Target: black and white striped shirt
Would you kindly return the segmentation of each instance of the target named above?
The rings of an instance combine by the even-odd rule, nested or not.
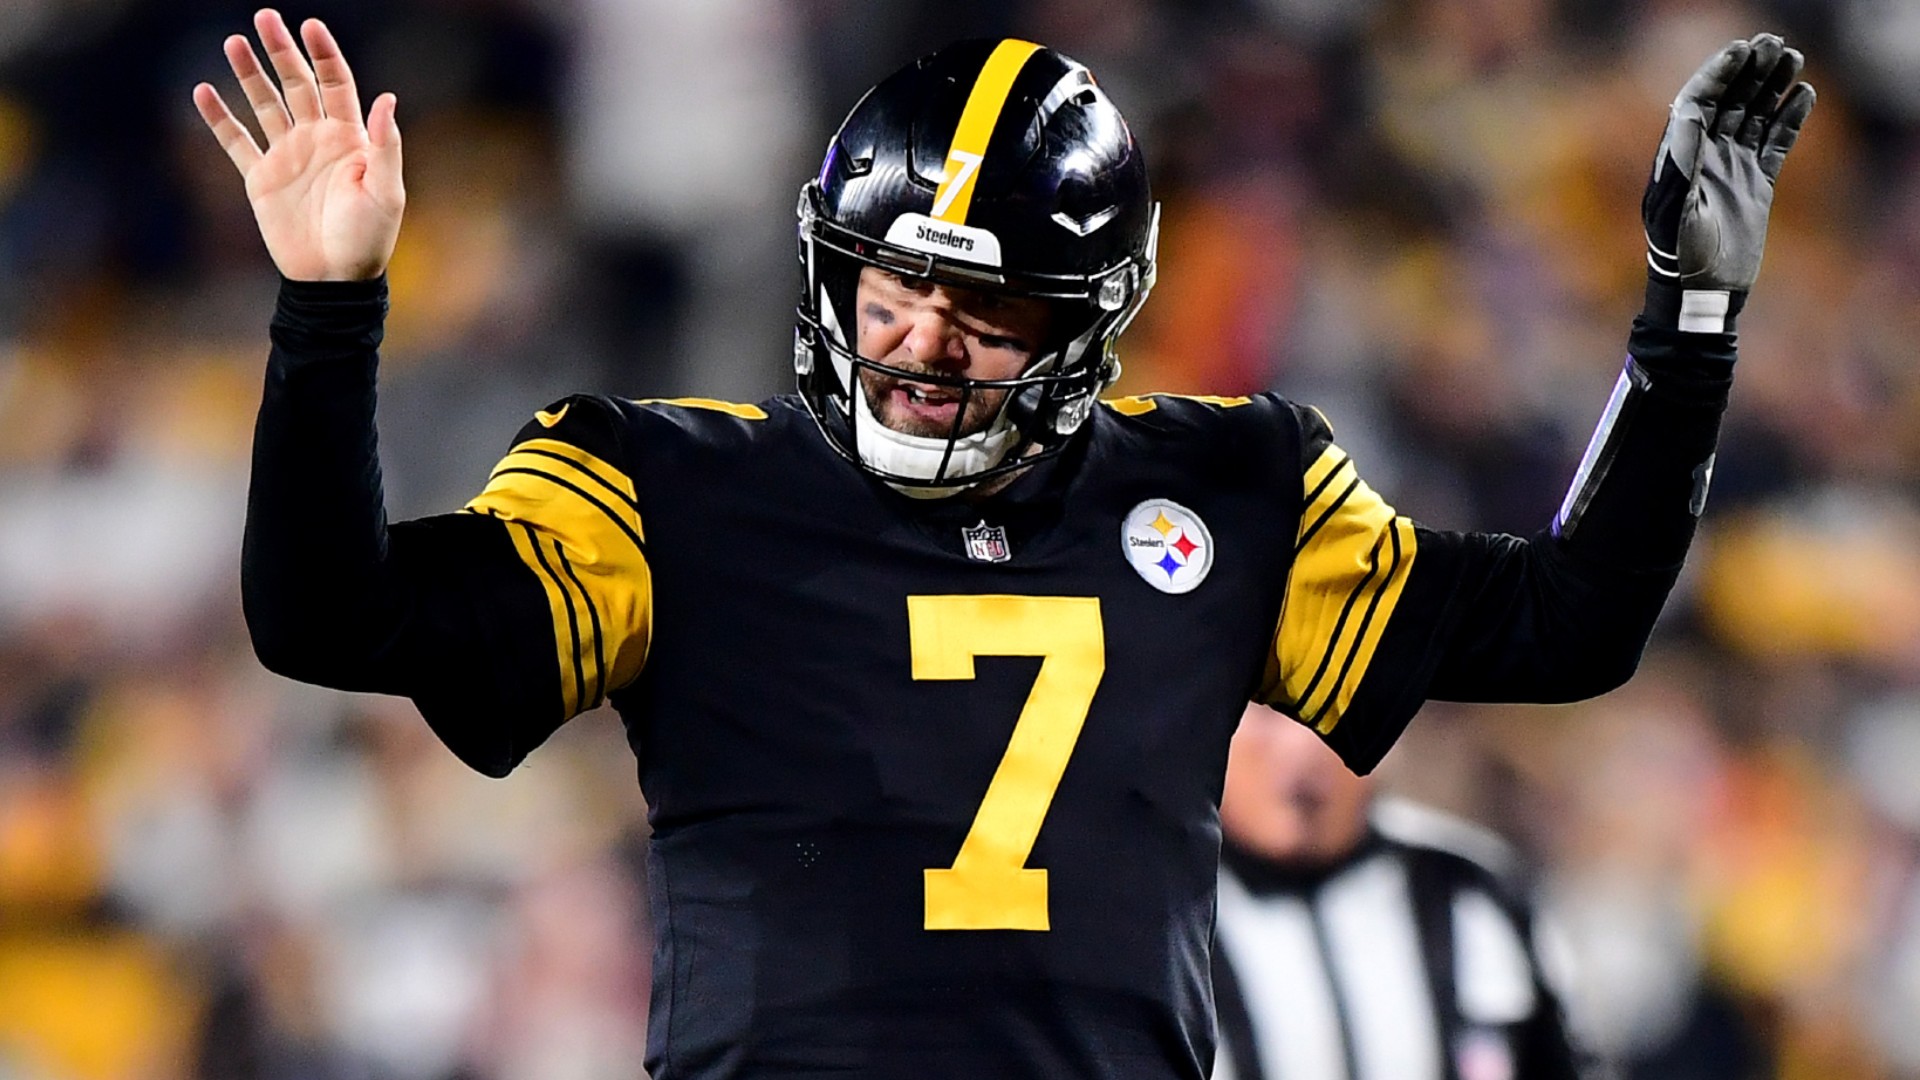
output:
[[[1558,999],[1539,959],[1531,912],[1516,887],[1516,862],[1502,843],[1481,829],[1410,803],[1383,799],[1375,808],[1367,837],[1346,861],[1308,873],[1280,866],[1228,844],[1223,854],[1214,970],[1221,1039],[1214,1080],[1565,1080],[1586,1075],[1569,1042]]]

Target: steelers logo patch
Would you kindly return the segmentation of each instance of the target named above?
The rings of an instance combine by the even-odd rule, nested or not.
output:
[[[1151,499],[1136,505],[1124,518],[1121,536],[1123,553],[1130,564],[1148,584],[1165,593],[1182,594],[1191,591],[1204,581],[1213,563],[1213,540],[1203,521],[1191,511],[1169,500]]]

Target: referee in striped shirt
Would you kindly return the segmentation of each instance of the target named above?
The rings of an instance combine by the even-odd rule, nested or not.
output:
[[[1214,1080],[1591,1080],[1598,1075],[1572,1048],[1558,1001],[1536,950],[1532,912],[1516,887],[1514,857],[1497,839],[1471,825],[1397,800],[1375,798],[1372,780],[1353,775],[1309,729],[1263,706],[1252,706],[1233,740],[1221,813],[1224,835],[1214,975],[1221,1038]]]

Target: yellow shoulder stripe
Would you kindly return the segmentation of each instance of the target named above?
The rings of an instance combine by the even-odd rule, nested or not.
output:
[[[1306,472],[1302,483],[1306,492],[1301,523],[1296,546],[1301,549],[1316,534],[1317,524],[1324,524],[1328,517],[1342,507],[1346,498],[1359,486],[1364,486],[1347,455],[1331,445]]]
[[[568,463],[590,477],[594,483],[630,504],[635,501],[635,492],[631,480],[622,471],[591,453],[573,444],[558,439],[536,438],[523,441],[513,446],[508,457],[520,454],[545,456]],[[506,458],[493,469],[496,474],[508,464]]]
[[[1398,515],[1359,476],[1348,455],[1331,444],[1306,471],[1303,506],[1293,562],[1262,699],[1283,706],[1324,734],[1332,731],[1356,695],[1403,590],[1416,555],[1416,535],[1411,521]]]
[[[750,420],[767,420],[767,413],[758,405],[734,403],[711,399],[694,397],[681,398],[665,398],[633,399],[634,403],[640,405],[658,404],[715,411]]]
[[[956,225],[966,222],[975,185],[989,141],[1013,84],[1029,58],[1040,48],[1037,44],[1016,39],[1005,39],[999,43],[984,64],[970,92],[954,134],[945,163],[945,175],[936,192],[931,216]]]
[[[581,448],[557,440],[533,439],[518,444],[493,468],[487,488],[468,506],[507,520],[552,520],[558,513],[566,516],[576,540],[616,540],[622,536],[637,549],[644,549],[644,534],[631,481],[624,473]],[[618,533],[604,531],[610,523]]]
[[[630,477],[586,450],[558,440],[533,439],[517,444],[495,468],[485,489],[465,508],[504,521],[522,562],[535,574],[547,596],[553,627],[564,715],[569,716],[593,707],[638,676],[651,643],[651,573],[645,556],[644,531]]]
[[[1247,396],[1189,395],[1155,392],[1146,394],[1107,399],[1102,402],[1122,415],[1137,416],[1151,412],[1158,408],[1157,399],[1188,400],[1223,408],[1229,408],[1247,405],[1253,400]]]

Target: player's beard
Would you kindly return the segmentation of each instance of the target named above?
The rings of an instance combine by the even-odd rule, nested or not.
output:
[[[935,387],[938,394],[949,394],[964,400],[965,412],[956,433],[953,415],[958,407],[946,409],[946,416],[927,415],[928,410],[917,410],[902,400],[903,387],[907,380],[869,369],[861,369],[858,376],[862,391],[875,418],[891,430],[911,436],[930,438],[964,437],[985,430],[997,416],[1009,391],[1002,389],[975,390],[963,395],[958,387]]]

